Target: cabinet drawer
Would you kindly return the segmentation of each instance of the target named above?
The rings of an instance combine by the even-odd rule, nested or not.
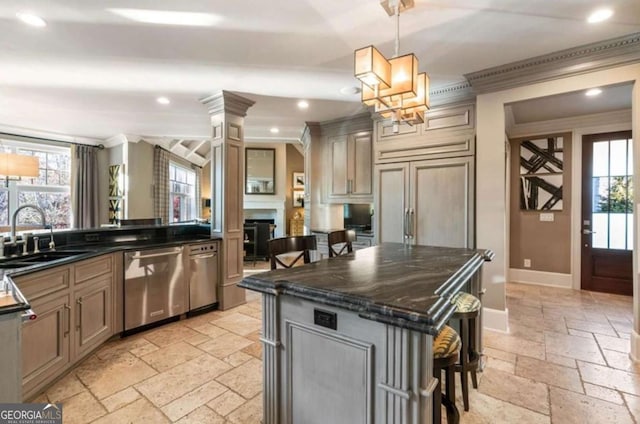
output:
[[[74,270],[75,284],[77,285],[99,276],[112,272],[113,264],[113,259],[111,254],[105,255],[83,261],[76,264]]]
[[[13,279],[23,294],[30,302],[34,300],[58,291],[69,289],[70,285],[70,266],[63,266],[23,276],[14,277]]]

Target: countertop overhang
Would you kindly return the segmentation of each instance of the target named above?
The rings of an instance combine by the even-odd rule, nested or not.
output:
[[[450,302],[451,296],[460,290],[479,270],[484,262],[492,260],[493,252],[486,250],[407,245],[396,243],[384,243],[370,248],[359,250],[350,255],[328,259],[289,269],[281,269],[253,275],[244,278],[238,286],[272,295],[288,295],[357,312],[361,317],[392,325],[435,335],[456,309]]]

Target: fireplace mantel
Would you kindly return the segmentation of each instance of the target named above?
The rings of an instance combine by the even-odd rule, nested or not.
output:
[[[281,237],[285,235],[286,228],[285,217],[285,200],[267,200],[263,201],[255,200],[244,200],[244,219],[273,219],[276,225],[275,233],[275,237]]]

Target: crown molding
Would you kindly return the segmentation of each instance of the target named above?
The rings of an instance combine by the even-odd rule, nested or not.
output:
[[[209,115],[215,115],[224,112],[233,114],[241,117],[245,117],[249,108],[255,104],[255,101],[246,98],[226,90],[223,90],[215,94],[204,98],[200,100],[208,109]]]
[[[319,124],[322,136],[330,136],[339,135],[362,131],[369,131],[373,129],[373,120],[370,112],[366,112],[355,115],[324,121]]]
[[[467,80],[442,86],[434,90],[429,92],[431,106],[440,106],[453,103],[464,102],[471,100],[475,100],[475,94],[471,86]]]
[[[96,146],[104,143],[104,140],[98,138],[78,136],[57,133],[49,131],[26,128],[0,124],[0,132],[8,136],[19,137],[48,140],[50,141],[72,143],[79,144],[92,145]]]
[[[473,90],[477,94],[503,90],[525,85],[578,75],[611,68],[640,61],[640,33],[634,33],[628,35],[568,49],[466,74],[465,76]]]
[[[120,133],[106,139],[103,144],[107,148],[111,148],[120,145],[128,143],[129,140],[125,134]]]

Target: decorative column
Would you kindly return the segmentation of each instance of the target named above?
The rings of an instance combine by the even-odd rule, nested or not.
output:
[[[255,102],[227,91],[222,91],[202,100],[209,112],[212,126],[211,159],[211,234],[222,238],[221,247],[221,268],[218,293],[221,309],[225,310],[245,303],[245,290],[236,286],[243,276],[243,241],[244,231],[243,227],[244,159],[244,118],[248,110]]]
[[[636,224],[634,228],[632,263],[633,271],[633,311],[634,315],[633,324],[633,329],[630,339],[631,344],[630,353],[630,358],[636,363],[640,363],[640,200],[636,191],[634,194],[634,221]],[[637,68],[635,82],[632,89],[632,124],[633,150],[633,187],[639,187],[640,181],[640,77],[640,67]]]

